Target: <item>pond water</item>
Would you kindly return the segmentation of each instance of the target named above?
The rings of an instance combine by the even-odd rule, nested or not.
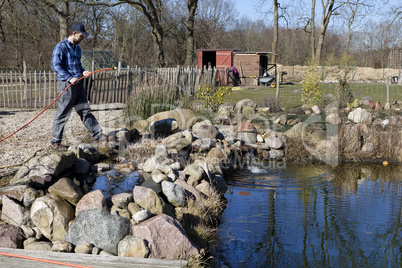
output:
[[[402,227],[401,223],[402,215],[402,170],[401,166],[363,165],[345,165],[334,168],[319,166],[288,166],[273,168],[248,168],[241,171],[229,183],[230,192],[226,194],[227,206],[222,216],[218,231],[218,238],[212,251],[216,267],[402,267]]]
[[[122,193],[132,193],[133,189],[136,185],[140,185],[143,181],[141,176],[139,175],[137,171],[133,172],[129,174],[122,174],[112,169],[112,170],[105,173],[100,174],[96,179],[94,184],[90,186],[89,192],[90,191],[100,190],[107,199],[114,195]]]

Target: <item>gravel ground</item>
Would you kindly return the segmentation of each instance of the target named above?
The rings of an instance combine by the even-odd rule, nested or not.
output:
[[[36,151],[50,146],[50,141],[52,137],[52,129],[53,119],[56,109],[48,109],[35,120],[26,127],[22,129],[11,137],[0,143],[0,169],[4,168],[8,166],[20,164],[29,158]],[[14,132],[42,111],[42,109],[6,108],[0,108],[0,139]],[[81,121],[77,113],[73,111],[67,124],[64,131],[63,144],[71,146],[84,142],[92,142],[89,133]],[[123,110],[98,110],[93,112],[94,116],[97,118],[103,129],[105,134],[111,131],[123,128],[124,124]]]

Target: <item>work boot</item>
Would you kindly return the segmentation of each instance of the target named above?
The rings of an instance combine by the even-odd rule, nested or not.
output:
[[[60,143],[52,143],[51,146],[52,148],[58,151],[67,151],[68,148]]]

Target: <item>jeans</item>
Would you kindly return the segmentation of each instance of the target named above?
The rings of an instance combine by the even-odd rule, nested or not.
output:
[[[93,139],[98,139],[102,133],[102,129],[96,119],[91,112],[82,82],[75,85],[71,85],[60,97],[57,101],[57,111],[54,117],[53,128],[53,138],[50,143],[59,143],[62,141],[62,137],[65,125],[67,122],[73,108],[77,112],[86,128],[88,129],[91,134]],[[57,81],[57,90],[59,95],[70,83],[69,82],[61,81]]]

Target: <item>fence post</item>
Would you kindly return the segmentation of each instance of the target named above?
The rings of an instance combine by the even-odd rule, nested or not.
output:
[[[27,62],[23,61],[23,74],[24,90],[24,99],[27,100],[27,78],[26,67],[26,63]],[[27,101],[26,104],[26,108],[28,104],[28,103]]]
[[[280,77],[280,66],[277,67],[276,80],[276,104],[279,104],[279,93]]]
[[[387,100],[386,103],[389,104],[390,102],[389,96],[390,98],[389,93],[390,86],[389,85],[390,79],[388,76],[386,79],[387,96]]]

